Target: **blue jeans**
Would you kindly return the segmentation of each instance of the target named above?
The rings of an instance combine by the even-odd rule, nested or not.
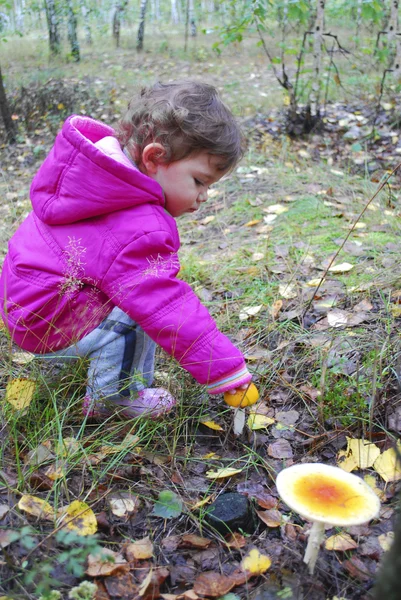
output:
[[[107,399],[111,401],[130,397],[131,393],[135,393],[148,387],[152,384],[154,375],[154,361],[156,345],[140,326],[116,306],[107,317],[99,326],[76,343],[68,348],[51,353],[37,356],[43,359],[58,362],[70,362],[79,358],[86,358],[90,360],[87,385],[87,395],[92,399]]]

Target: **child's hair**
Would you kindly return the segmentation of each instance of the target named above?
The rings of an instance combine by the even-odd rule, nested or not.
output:
[[[166,84],[157,83],[151,87],[142,89],[140,95],[131,100],[126,113],[119,123],[116,134],[122,146],[127,148],[138,164],[140,163],[143,148],[150,143],[159,143],[164,147],[166,154],[163,159],[167,163],[183,159],[193,153],[204,151],[222,158],[217,168],[223,171],[233,168],[242,157],[244,150],[244,139],[240,128],[233,115],[220,98],[216,89],[212,86],[204,83],[188,80],[184,80]]]

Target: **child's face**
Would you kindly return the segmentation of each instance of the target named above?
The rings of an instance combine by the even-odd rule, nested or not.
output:
[[[222,178],[226,171],[218,170],[219,160],[218,156],[210,155],[205,151],[196,154],[190,155],[186,158],[167,164],[161,162],[157,162],[153,173],[149,172],[149,176],[156,180],[162,187],[166,199],[165,209],[175,218],[187,213],[196,212],[202,203],[206,202],[208,198],[208,188]]]

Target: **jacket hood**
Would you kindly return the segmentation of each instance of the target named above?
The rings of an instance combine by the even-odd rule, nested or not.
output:
[[[134,168],[118,162],[97,148],[94,144],[106,136],[114,136],[114,131],[111,127],[87,117],[73,115],[66,120],[56,139],[52,149],[34,178],[31,187],[31,199],[34,211],[41,220],[50,225],[61,225],[91,218],[146,203],[157,204],[164,207],[164,198],[162,189],[158,183]]]

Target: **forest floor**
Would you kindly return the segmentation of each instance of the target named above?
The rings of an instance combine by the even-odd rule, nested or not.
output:
[[[8,401],[1,404],[0,527],[0,591],[8,598],[49,598],[50,590],[60,590],[62,599],[83,580],[95,582],[97,600],[154,598],[194,600],[205,597],[314,600],[368,600],[381,557],[391,542],[399,472],[394,463],[393,447],[401,432],[399,319],[401,315],[400,206],[400,176],[395,173],[377,196],[369,201],[401,155],[395,103],[378,107],[367,99],[333,102],[327,109],[324,131],[294,141],[285,135],[282,115],[275,109],[270,90],[280,91],[260,58],[197,56],[196,60],[148,54],[138,58],[125,50],[101,53],[80,65],[47,72],[36,85],[12,93],[13,110],[21,128],[16,146],[2,145],[0,224],[1,257],[5,256],[7,240],[29,211],[29,182],[50,148],[63,117],[75,110],[114,124],[134,89],[155,79],[197,77],[216,85],[243,120],[249,142],[248,153],[237,170],[214,187],[202,212],[180,219],[182,274],[213,315],[221,329],[243,350],[260,392],[258,430],[252,420],[238,438],[232,432],[233,412],[218,398],[209,398],[169,357],[159,353],[155,383],[169,387],[178,399],[178,411],[161,422],[109,420],[99,426],[83,422],[80,411],[85,384],[85,367],[52,367],[11,345],[5,331],[1,331],[0,388],[3,399],[8,385],[18,382],[28,404],[18,411]],[[274,480],[281,469],[300,462],[339,464],[364,478],[382,500],[380,516],[369,524],[327,530],[314,575],[310,575],[302,560],[310,526],[279,499]],[[248,499],[254,517],[226,537],[208,523],[208,509],[219,496],[229,491]],[[111,562],[99,559],[100,546],[113,552]],[[255,556],[254,550],[270,558],[271,565]]]

